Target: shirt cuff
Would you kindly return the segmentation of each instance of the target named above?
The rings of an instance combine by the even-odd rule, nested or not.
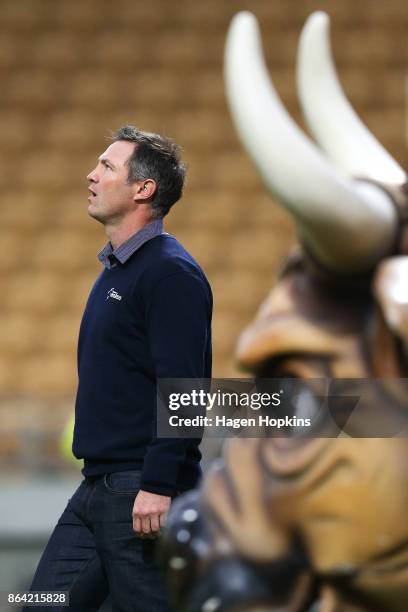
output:
[[[177,492],[174,487],[169,486],[164,484],[144,482],[142,481],[141,486],[140,484],[140,489],[147,492],[160,495],[174,497]]]

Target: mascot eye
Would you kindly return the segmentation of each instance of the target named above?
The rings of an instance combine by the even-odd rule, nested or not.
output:
[[[271,417],[287,419],[288,425],[284,427],[285,435],[292,437],[316,435],[317,431],[326,424],[328,416],[327,411],[327,398],[329,381],[323,378],[309,379],[301,378],[286,371],[284,376],[274,373],[274,378],[256,378],[256,387],[259,392],[278,393],[281,399],[281,403],[266,410]],[[310,422],[306,429],[300,423]]]
[[[318,416],[324,402],[324,394],[320,395],[315,394],[317,390],[312,388],[303,379],[302,381],[298,380],[293,391],[291,402],[294,409],[294,416],[299,418],[315,420]]]

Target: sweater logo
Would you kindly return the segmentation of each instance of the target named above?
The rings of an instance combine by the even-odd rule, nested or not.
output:
[[[107,301],[110,297],[111,298],[115,299],[119,301],[122,299],[122,296],[118,294],[116,290],[113,288],[111,288],[108,292],[106,299]]]

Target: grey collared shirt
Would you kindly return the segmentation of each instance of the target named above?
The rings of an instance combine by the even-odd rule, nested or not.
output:
[[[125,242],[116,249],[113,248],[110,242],[99,252],[98,257],[99,260],[108,270],[114,266],[119,262],[123,264],[145,243],[158,235],[163,234],[163,223],[162,219],[157,219],[146,225],[134,234]]]

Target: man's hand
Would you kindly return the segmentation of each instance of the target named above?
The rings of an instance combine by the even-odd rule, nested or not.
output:
[[[132,513],[133,521],[133,529],[138,535],[147,536],[157,536],[164,525],[166,515],[171,503],[171,497],[152,493],[140,490],[135,499]]]

